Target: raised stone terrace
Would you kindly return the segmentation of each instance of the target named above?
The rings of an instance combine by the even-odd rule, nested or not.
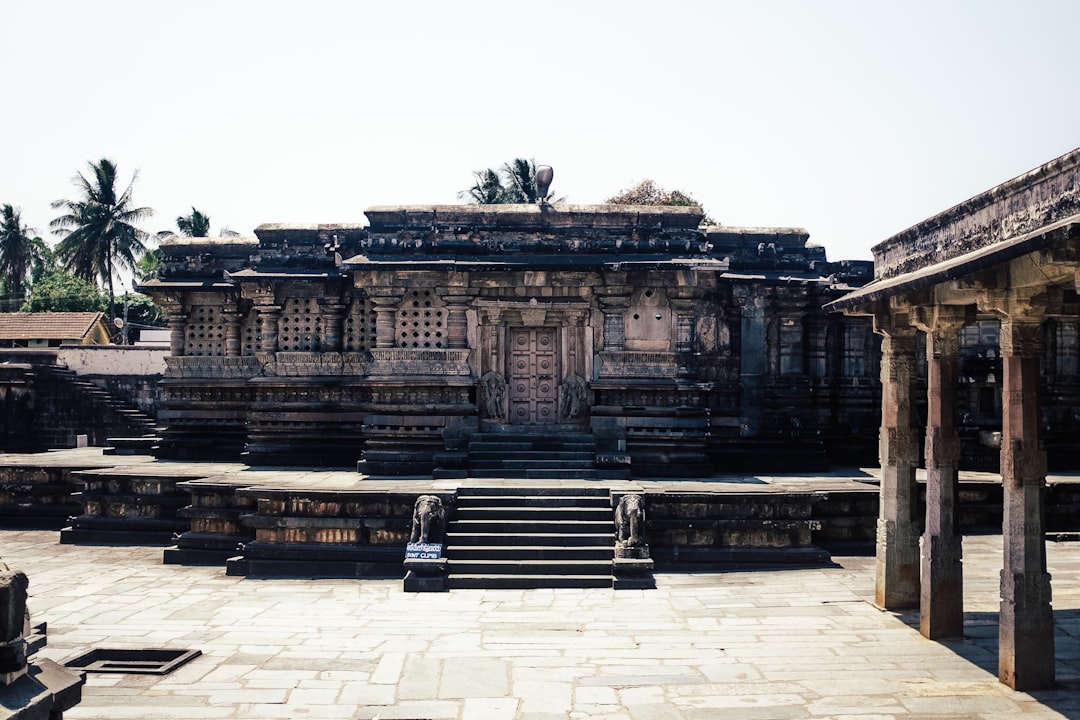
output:
[[[874,559],[838,555],[826,566],[712,573],[657,573],[657,589],[461,590],[438,594],[404,594],[399,580],[303,579],[252,580],[227,575],[222,568],[162,566],[159,548],[58,545],[53,531],[0,531],[6,559],[24,569],[31,579],[31,612],[49,626],[49,644],[40,655],[61,661],[98,647],[200,649],[201,656],[167,676],[88,673],[81,704],[64,714],[67,720],[242,718],[513,720],[604,718],[624,720],[817,719],[1057,720],[1080,717],[1080,545],[1051,543],[1047,563],[1054,576],[1058,688],[1029,693],[1011,691],[995,677],[1000,535],[965,537],[965,637],[941,644],[920,636],[915,612],[882,612],[873,606]]]

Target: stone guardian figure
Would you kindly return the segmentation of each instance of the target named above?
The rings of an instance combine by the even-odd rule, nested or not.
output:
[[[506,383],[502,375],[494,371],[489,371],[482,376],[480,381],[481,399],[481,405],[486,419],[501,420],[505,415],[505,404],[504,400]]]
[[[580,417],[585,409],[587,389],[584,379],[573,373],[565,379],[560,389],[560,416],[564,419],[571,420]]]

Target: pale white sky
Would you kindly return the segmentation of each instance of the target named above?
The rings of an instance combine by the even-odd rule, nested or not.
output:
[[[213,225],[248,233],[263,222],[364,222],[363,209],[376,204],[454,204],[476,170],[522,156],[555,167],[554,192],[575,203],[595,203],[645,178],[690,193],[725,225],[804,226],[833,259],[870,258],[870,246],[910,225],[1080,145],[1080,3],[1073,1],[923,1],[572,2],[346,2],[292,1],[78,2],[5,2],[0,68],[5,94],[0,119],[0,202],[21,207],[26,223],[46,233],[53,199],[75,197],[72,176],[103,155],[118,163],[124,181],[138,168],[135,201],[157,211],[144,230],[168,229],[193,205],[211,216]]]

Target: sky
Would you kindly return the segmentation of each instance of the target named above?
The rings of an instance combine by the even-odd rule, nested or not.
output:
[[[872,245],[947,208],[1080,146],[1080,60],[1075,49],[1080,7],[1076,0],[722,1],[429,2],[227,1],[154,2],[7,1],[0,64],[5,95],[0,117],[0,201],[21,208],[24,222],[50,239],[51,201],[78,197],[71,178],[102,156],[115,162],[125,183],[135,173],[134,201],[156,211],[143,230],[175,230],[175,218],[194,207],[209,215],[213,226],[249,234],[261,223],[364,223],[363,209],[380,204],[453,204],[472,183],[472,172],[523,156],[554,167],[553,193],[573,203],[598,203],[646,178],[692,195],[724,226],[804,227],[832,259],[870,259]]]

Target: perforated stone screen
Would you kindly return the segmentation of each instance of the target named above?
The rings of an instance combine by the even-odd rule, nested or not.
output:
[[[313,298],[289,298],[284,304],[279,326],[278,349],[284,351],[296,351],[305,352],[318,351],[320,344],[320,323],[318,302]]]
[[[412,290],[405,295],[399,308],[397,319],[397,335],[398,347],[419,349],[426,348],[446,348],[446,311],[440,299],[431,290]]]
[[[241,352],[244,355],[252,355],[259,351],[261,340],[260,324],[258,316],[258,312],[253,309],[247,313],[243,321],[241,336],[242,347]]]
[[[191,307],[186,327],[185,354],[191,356],[225,356],[225,339],[226,333],[224,321],[219,307],[215,305],[198,305]]]
[[[344,350],[350,352],[358,352],[367,350],[375,345],[375,314],[369,300],[365,298],[357,298],[350,305],[348,313],[344,320]]]

